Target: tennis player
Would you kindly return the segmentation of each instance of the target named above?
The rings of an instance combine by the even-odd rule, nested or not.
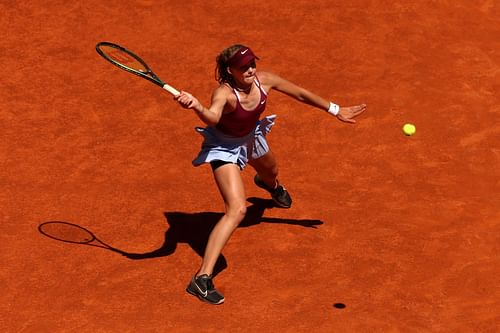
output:
[[[269,91],[274,89],[294,98],[299,101],[323,110],[328,114],[344,122],[355,123],[353,118],[364,112],[366,105],[341,107],[320,97],[313,93],[270,72],[256,71],[257,57],[249,47],[237,44],[222,51],[216,58],[216,78],[220,85],[213,91],[209,108],[202,105],[197,98],[183,91],[175,98],[182,107],[193,110],[207,126],[196,130],[205,137],[200,152],[192,164],[196,166],[206,163],[210,164],[218,187],[225,205],[225,214],[218,222],[210,234],[201,266],[186,288],[188,292],[211,304],[220,304],[224,302],[224,297],[215,287],[212,280],[212,275],[215,264],[223,248],[232,234],[246,214],[246,198],[242,179],[240,173],[248,163],[257,172],[253,180],[257,186],[269,192],[276,205],[283,208],[291,208],[292,200],[287,190],[278,180],[278,168],[275,156],[268,146],[266,136],[274,124],[275,116],[260,117],[265,110]]]

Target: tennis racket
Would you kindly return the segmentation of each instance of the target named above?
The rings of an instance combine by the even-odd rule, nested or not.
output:
[[[171,94],[175,96],[179,95],[180,93],[177,89],[162,81],[139,56],[128,50],[116,44],[108,42],[101,42],[96,45],[96,51],[105,59],[114,65],[133,74],[137,75],[150,81],[166,90]]]
[[[48,221],[50,222],[45,222],[39,225],[38,230],[44,235],[50,238],[60,241],[69,243],[86,245],[104,248],[125,255],[125,252],[112,247],[98,239],[92,232],[83,227],[68,222],[58,221]]]

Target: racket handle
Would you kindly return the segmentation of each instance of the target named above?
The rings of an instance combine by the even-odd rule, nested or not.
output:
[[[178,90],[167,84],[164,84],[163,87],[163,89],[167,90],[170,93],[175,96],[179,95],[181,93]]]

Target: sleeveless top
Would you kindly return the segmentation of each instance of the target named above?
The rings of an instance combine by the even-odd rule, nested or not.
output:
[[[257,122],[260,116],[265,110],[267,99],[267,94],[261,86],[259,79],[255,78],[254,82],[260,91],[260,100],[256,107],[252,110],[245,110],[242,106],[240,100],[240,96],[237,90],[233,88],[233,91],[237,98],[236,109],[232,112],[223,114],[215,127],[223,133],[230,136],[237,137],[242,137],[247,135],[254,130]]]

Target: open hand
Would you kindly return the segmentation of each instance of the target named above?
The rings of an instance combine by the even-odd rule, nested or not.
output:
[[[352,118],[358,117],[357,116],[364,112],[366,108],[366,104],[361,104],[361,105],[346,107],[340,107],[339,112],[336,117],[343,122],[353,123],[357,122]]]

